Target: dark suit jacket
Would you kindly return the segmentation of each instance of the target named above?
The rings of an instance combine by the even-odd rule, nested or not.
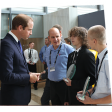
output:
[[[28,67],[25,59],[23,55],[20,50],[20,48],[18,44],[14,38],[8,33],[5,38],[1,41],[1,48],[0,65],[0,78],[2,83],[1,86],[1,91],[2,105],[26,105],[30,102],[31,96],[31,85],[29,81],[30,79]]]
[[[76,62],[76,72],[73,78],[72,79],[71,85],[73,86],[69,86],[66,88],[68,88],[66,96],[66,101],[69,102],[70,105],[81,105],[83,104],[79,102],[76,98],[77,92],[83,90],[84,85],[87,77],[90,76],[90,81],[89,85],[91,85],[95,83],[95,58],[92,52],[91,52],[84,46],[82,46],[80,51],[79,52]],[[75,51],[73,52],[71,54],[70,53],[68,57],[67,70],[69,67],[72,63],[73,58]]]

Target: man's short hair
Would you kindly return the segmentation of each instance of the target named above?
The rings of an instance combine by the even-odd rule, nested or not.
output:
[[[57,24],[52,27],[54,27],[58,29],[58,30],[62,32],[62,27],[58,24]]]
[[[22,25],[23,27],[24,30],[26,26],[27,28],[29,20],[33,21],[34,20],[30,17],[24,14],[18,14],[17,17],[16,15],[12,21],[12,30],[16,30],[19,25]]]
[[[67,40],[65,41],[70,42],[70,46],[71,44],[71,40],[68,38],[64,38],[64,40]]]
[[[62,27],[58,24],[55,25],[51,28],[56,28],[60,31],[59,32],[61,31],[62,34]],[[49,32],[48,30],[48,34],[49,36]]]
[[[106,42],[106,35],[105,28],[101,25],[96,25],[91,27],[90,27],[88,31],[89,36],[91,39],[95,39],[98,40],[99,44],[107,43]]]
[[[29,42],[29,44],[33,43],[35,42]]]
[[[47,39],[48,39],[48,37],[44,38]]]

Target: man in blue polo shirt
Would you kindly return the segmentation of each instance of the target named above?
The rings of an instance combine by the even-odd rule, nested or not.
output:
[[[47,67],[47,66],[45,62],[43,60],[44,55],[47,48],[48,46],[49,48],[50,42],[47,36],[45,39],[45,44],[41,49],[41,50],[39,54],[40,61],[44,64],[44,71]]]
[[[47,64],[48,68],[48,78],[50,81],[50,85],[51,99],[52,105],[64,105],[65,93],[66,89],[66,85],[64,81],[63,82],[63,78],[66,78],[67,67],[68,55],[75,50],[72,46],[66,44],[61,42],[61,39],[62,35],[57,28],[51,28],[49,31],[49,35],[48,37],[51,42],[52,46],[51,44],[46,50],[46,53],[45,60]]]

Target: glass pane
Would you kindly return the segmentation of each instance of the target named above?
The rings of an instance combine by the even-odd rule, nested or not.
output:
[[[97,9],[97,5],[77,5],[77,7],[88,8],[90,8]]]
[[[14,7],[16,8],[12,8],[12,11],[17,11],[30,12],[44,12],[43,7]]]
[[[32,36],[31,34],[30,38],[43,38],[43,16],[31,15],[31,17],[32,17],[34,22],[34,26],[32,32]]]
[[[98,9],[89,8],[77,7],[78,15],[80,15],[90,13],[98,11]]]
[[[1,8],[1,11],[9,11],[9,8]]]
[[[31,17],[32,17],[34,22],[34,26],[32,32],[32,36],[31,34],[29,38],[43,38],[43,16],[31,15],[27,15]],[[13,18],[17,15],[12,15],[12,21],[13,19]]]
[[[58,8],[54,7],[48,7],[48,13],[54,12],[58,10]]]
[[[70,7],[71,6],[55,6],[51,7],[48,7],[48,13],[54,12],[59,10],[62,9]]]
[[[9,31],[9,15],[7,14],[1,14],[1,38],[2,40]]]

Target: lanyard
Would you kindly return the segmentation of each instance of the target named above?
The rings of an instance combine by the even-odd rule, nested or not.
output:
[[[96,80],[97,81],[98,80],[98,76],[102,65],[102,63],[105,57],[108,52],[109,51],[106,51],[102,59],[97,73]],[[96,84],[95,83],[95,85],[96,85]]]
[[[56,63],[56,61],[59,53],[61,49],[62,43],[62,41],[58,51],[57,55],[55,59],[54,66]],[[51,50],[50,50],[49,63],[51,66]]]

